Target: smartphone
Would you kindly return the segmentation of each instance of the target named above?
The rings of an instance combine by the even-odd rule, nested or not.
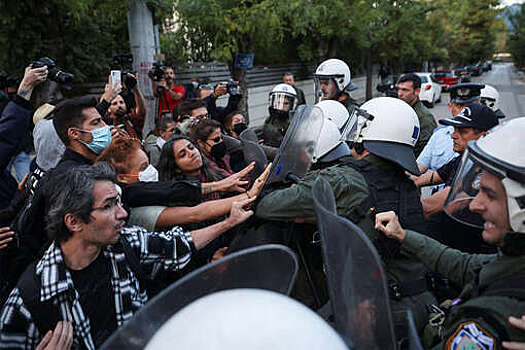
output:
[[[121,71],[119,70],[111,70],[111,75],[112,83],[115,87],[115,84],[120,90],[121,86]]]

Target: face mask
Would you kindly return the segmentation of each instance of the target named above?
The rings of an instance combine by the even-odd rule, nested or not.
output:
[[[238,123],[233,126],[233,131],[238,135],[240,135],[243,131],[247,129],[247,127],[246,123]]]
[[[192,85],[194,89],[197,89],[199,85],[198,82],[194,82],[196,81],[192,82]]]
[[[151,164],[143,171],[139,172],[138,177],[141,182],[158,182],[158,172],[156,168],[152,165]]]
[[[210,152],[211,156],[217,160],[221,159],[225,156],[227,152],[227,148],[225,142],[220,142],[220,143],[213,145]]]
[[[112,139],[110,129],[107,125],[101,128],[89,131],[77,129],[83,132],[90,132],[92,135],[92,140],[90,143],[86,143],[82,140],[78,140],[81,142],[97,154],[99,154],[110,144]]]

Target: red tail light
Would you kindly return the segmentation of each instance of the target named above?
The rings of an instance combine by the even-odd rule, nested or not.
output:
[[[425,90],[430,90],[431,89],[431,85],[426,85]]]

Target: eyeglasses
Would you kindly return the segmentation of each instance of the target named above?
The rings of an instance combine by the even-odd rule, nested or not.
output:
[[[93,207],[91,211],[100,210],[107,212],[111,212],[113,213],[117,207],[123,208],[122,207],[122,203],[120,195],[117,196],[113,198],[110,198],[106,199],[106,204],[103,206],[97,207]]]
[[[208,119],[209,115],[208,113],[204,114],[195,116],[196,119]]]
[[[167,129],[164,131],[174,133],[177,129],[175,128],[177,127],[175,127]]]

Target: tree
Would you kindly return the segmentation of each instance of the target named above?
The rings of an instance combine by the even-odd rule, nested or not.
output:
[[[509,37],[508,46],[509,50],[512,54],[515,64],[517,67],[521,68],[525,67],[525,5],[522,4],[520,10],[515,13],[510,15],[509,17],[511,25],[511,33]]]

